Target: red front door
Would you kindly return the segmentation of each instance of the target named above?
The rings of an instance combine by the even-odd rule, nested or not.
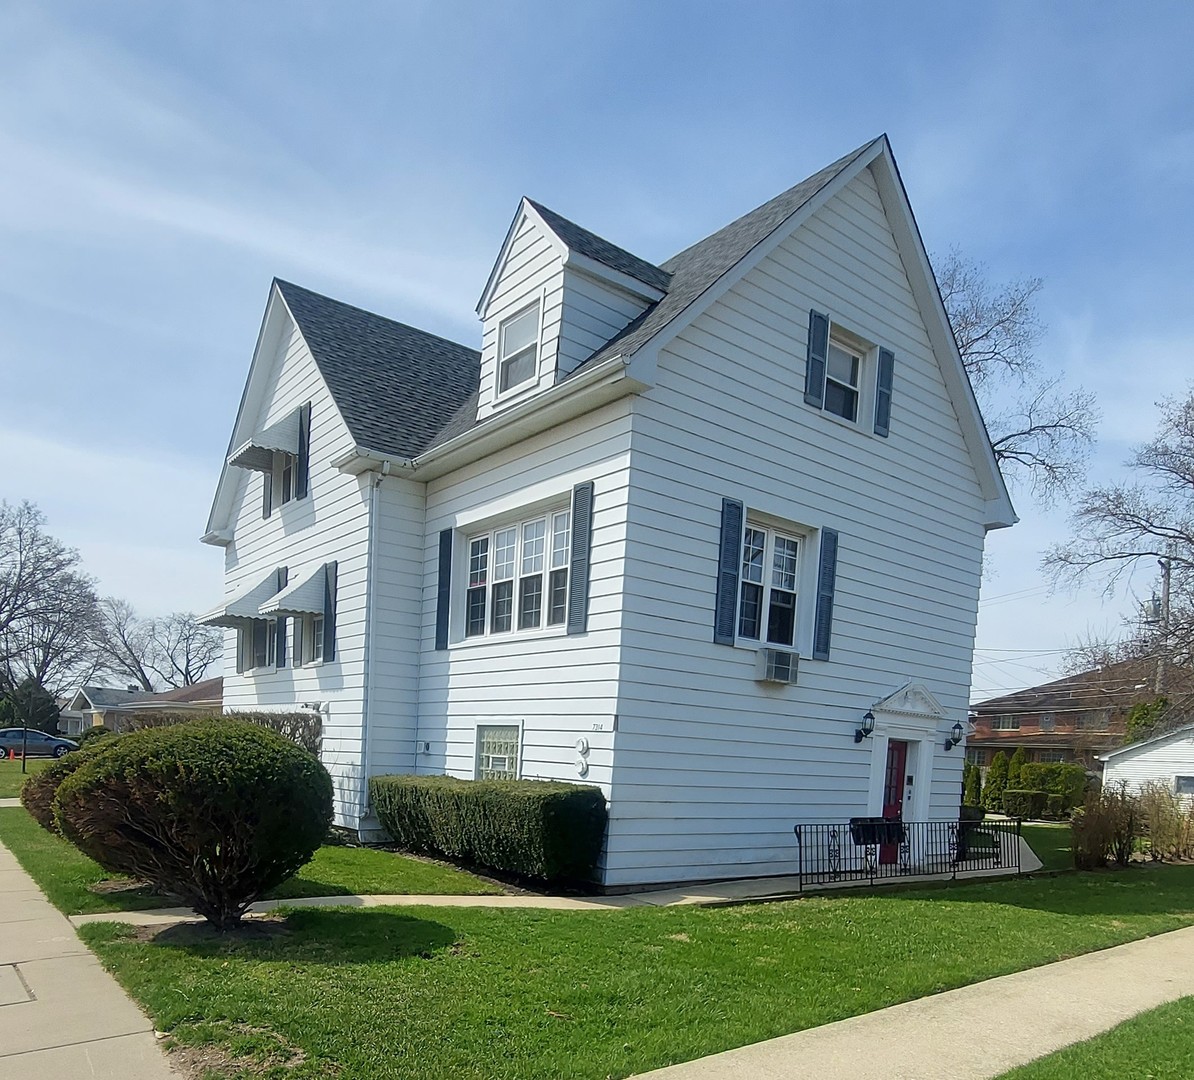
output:
[[[891,740],[888,745],[883,794],[882,816],[886,819],[902,820],[903,803],[907,762],[908,742]],[[894,864],[898,858],[898,844],[885,844],[880,847],[879,860],[881,864]]]

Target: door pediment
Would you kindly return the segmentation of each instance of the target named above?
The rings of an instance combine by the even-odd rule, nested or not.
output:
[[[873,711],[931,720],[938,720],[946,714],[943,707],[923,684],[909,682],[887,696],[875,702],[872,707]]]

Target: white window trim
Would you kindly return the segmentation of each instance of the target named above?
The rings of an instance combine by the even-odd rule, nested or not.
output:
[[[453,568],[452,625],[457,628],[451,646],[469,647],[513,639],[523,640],[564,635],[567,631],[567,597],[571,582],[571,505],[557,500],[536,509],[506,514],[487,522],[482,522],[457,530],[463,541],[457,544],[458,553]],[[545,523],[541,599],[539,626],[520,629],[522,578],[532,576],[522,574],[525,526],[541,521]],[[510,630],[492,630],[494,576],[495,534],[509,529],[516,529],[513,579],[503,578],[501,582],[512,581],[513,591]],[[486,581],[485,630],[480,633],[468,634],[471,550],[475,540],[489,539]],[[567,570],[564,617],[560,622],[549,625],[552,570]],[[565,561],[563,566],[552,566],[554,523],[558,515],[568,515],[568,542],[564,549]]]
[[[237,628],[237,647],[242,665],[241,676],[258,676],[283,670],[276,667],[276,619],[253,619],[246,625]],[[266,622],[266,663],[262,666],[249,666],[250,661],[254,661],[253,636],[256,622]]]
[[[811,540],[816,530],[752,508],[746,510],[739,547],[738,590],[735,602],[734,638],[736,647],[753,650],[768,648],[790,650],[803,657],[811,656],[816,604],[816,582],[818,554]],[[772,549],[773,536],[777,534],[796,541],[798,546],[797,565],[795,627],[793,644],[789,646],[766,642],[766,605],[769,589],[764,590],[764,609],[760,640],[739,635],[742,591],[742,554],[744,550],[746,528],[766,530],[770,538],[765,559],[765,581],[770,581],[770,565],[768,557]]]
[[[322,625],[324,616],[311,614],[300,617],[291,617],[290,622],[295,626],[302,625],[301,636],[301,651],[295,648],[294,629],[290,634],[290,646],[291,666],[295,668],[314,668],[322,666],[324,662],[322,655],[323,641],[322,629],[317,636],[314,628],[317,621]],[[320,656],[315,657],[315,644],[318,639]]]
[[[828,409],[825,404],[825,392],[823,392],[820,412],[830,420],[849,429],[871,437],[877,437],[874,432],[874,414],[877,397],[878,367],[878,345],[838,324],[832,315],[828,315],[829,327],[826,349],[826,389],[829,381],[828,364],[828,351],[830,346],[836,345],[859,357],[858,398],[856,420],[850,420]]]
[[[525,305],[498,321],[494,376],[494,403],[503,402],[520,396],[540,385],[543,351],[543,325],[546,290],[542,290],[538,298]],[[501,387],[504,328],[512,321],[537,307],[535,346],[535,362],[533,374],[528,378],[502,391]]]
[[[505,727],[516,729],[517,759],[513,779],[522,779],[524,763],[525,733],[523,720],[503,717],[486,717],[476,721],[473,731],[473,780],[480,780],[480,766],[481,750],[480,743],[482,728]]]

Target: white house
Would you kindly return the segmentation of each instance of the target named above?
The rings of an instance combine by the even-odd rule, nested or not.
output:
[[[658,266],[634,256],[526,198],[520,203],[478,304],[480,352],[277,280],[273,284],[204,541],[226,548],[226,599],[205,621],[227,627],[225,708],[320,706],[325,718],[324,759],[336,782],[338,823],[376,836],[365,777],[400,772],[574,780],[600,785],[611,805],[601,879],[612,886],[793,872],[793,825],[901,812],[907,821],[957,817],[963,752],[945,749],[952,726],[965,719],[985,531],[1016,521],[886,137],[879,137]],[[874,734],[855,741],[865,713],[874,716]]]
[[[1187,724],[1170,732],[1120,748],[1100,757],[1104,764],[1103,785],[1125,782],[1129,789],[1137,790],[1149,783],[1161,783],[1176,794],[1194,796],[1194,724]]]

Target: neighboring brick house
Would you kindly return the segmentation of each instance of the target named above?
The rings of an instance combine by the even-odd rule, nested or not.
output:
[[[970,713],[972,730],[967,739],[967,760],[986,768],[999,749],[1010,755],[1022,746],[1031,762],[1077,762],[1095,771],[1103,768],[1099,757],[1124,745],[1127,715],[1134,705],[1156,700],[1156,664],[1150,660],[1133,660],[1112,664],[1007,695],[971,704]],[[1181,669],[1170,669],[1165,678],[1169,698],[1194,692],[1194,673]]]

